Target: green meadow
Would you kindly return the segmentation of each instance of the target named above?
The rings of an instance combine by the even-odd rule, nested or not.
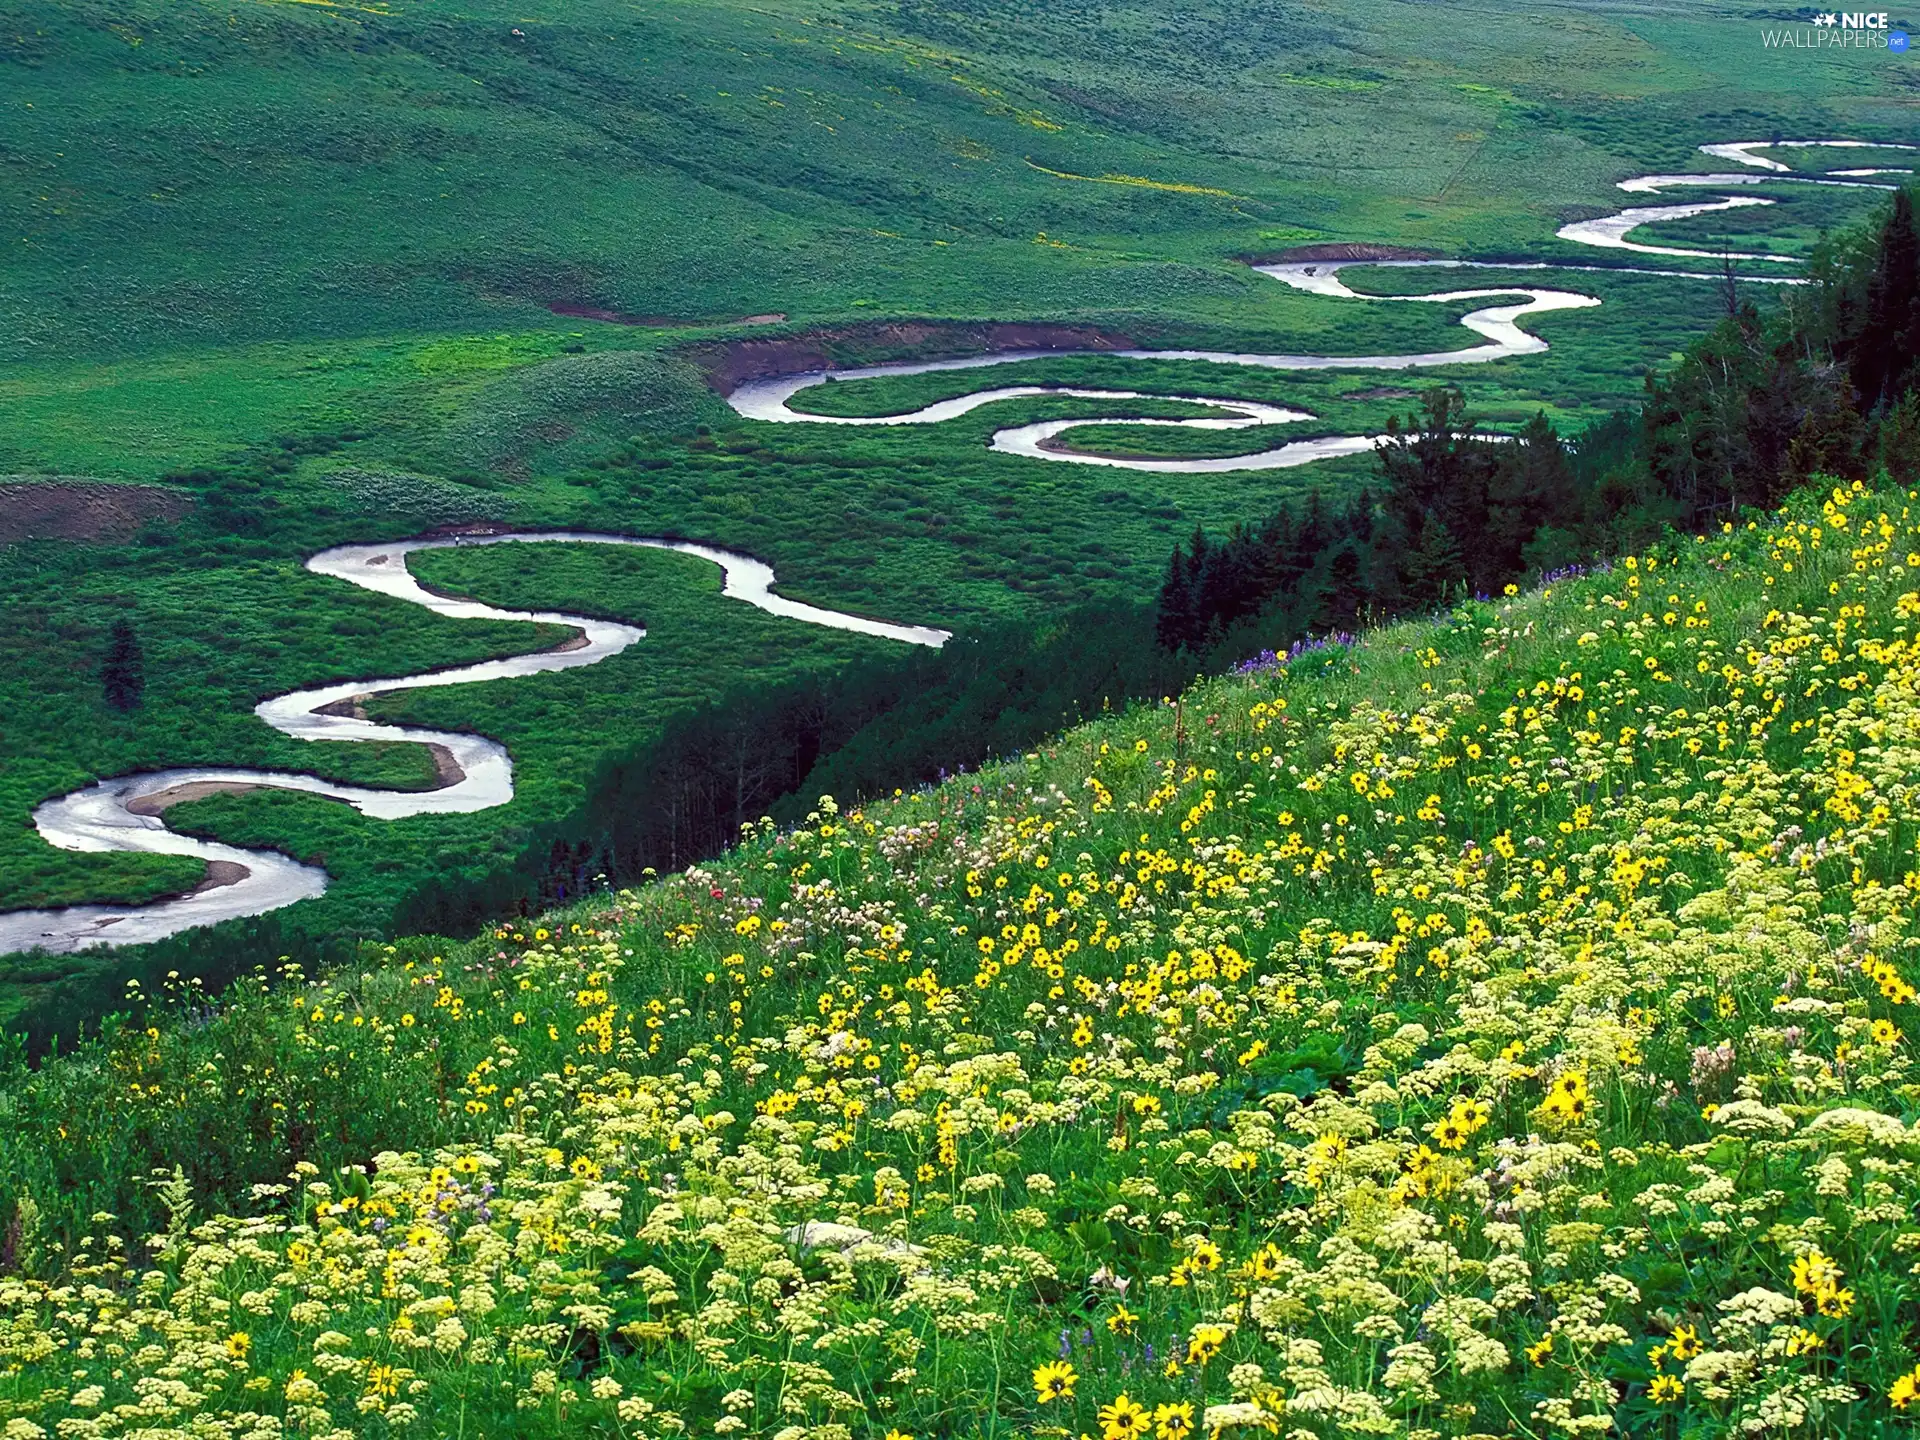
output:
[[[251,716],[260,697],[333,679],[400,674],[554,643],[536,627],[446,621],[303,571],[312,550],[472,521],[702,539],[772,562],[786,594],[825,606],[954,630],[1151,595],[1176,537],[1260,517],[1312,488],[1344,495],[1375,475],[1368,456],[1275,472],[1179,476],[1026,461],[987,450],[994,429],[1029,419],[1196,413],[1161,400],[1011,399],[935,427],[780,427],[738,420],[706,379],[728,346],[820,335],[843,362],[964,350],[965,338],[898,328],[923,321],[1073,323],[1145,346],[1343,355],[1443,350],[1475,343],[1456,321],[1472,304],[1339,301],[1290,291],[1244,263],[1304,245],[1369,241],[1465,259],[1621,259],[1555,239],[1558,226],[1633,203],[1614,184],[1643,171],[1710,168],[1697,144],[1780,134],[1910,136],[1918,72],[1877,59],[1765,52],[1744,8],[1713,2],[1670,16],[1606,1],[1447,12],[1416,3],[1046,5],[774,3],[166,3],[0,4],[0,475],[48,495],[0,550],[0,907],[154,898],[194,884],[198,867],[175,859],[54,851],[30,827],[35,805],[100,777],[195,762],[308,768],[341,780],[425,787],[432,765],[417,748],[299,744]],[[380,936],[406,894],[496,865],[577,802],[600,757],[742,682],[828,672],[887,648],[722,601],[714,568],[683,556],[516,547],[420,557],[428,584],[498,603],[641,621],[649,638],[592,670],[376,701],[376,714],[500,737],[515,755],[518,795],[499,811],[382,824],[323,801],[264,793],[176,808],[171,824],[324,862],[336,885],[285,923],[327,935]],[[1092,454],[1234,454],[1313,434],[1378,432],[1413,384],[1456,381],[1489,428],[1515,428],[1538,410],[1569,428],[1625,405],[1725,304],[1713,283],[1630,275],[1352,269],[1354,288],[1388,296],[1522,283],[1581,290],[1605,304],[1529,322],[1551,352],[1451,371],[1302,373],[1089,356],[809,389],[795,406],[825,414],[887,414],[995,383],[1069,384],[1289,404],[1316,417],[1295,427],[1218,434],[1089,427],[1064,438]],[[1637,239],[1798,254],[1863,213],[1874,192],[1774,185],[1776,203],[1649,228]],[[96,524],[72,481],[163,486],[191,502],[176,519]],[[131,621],[146,657],[140,708],[109,709],[98,672],[113,622]],[[19,1015],[68,961],[23,960],[0,969],[0,1010]]]

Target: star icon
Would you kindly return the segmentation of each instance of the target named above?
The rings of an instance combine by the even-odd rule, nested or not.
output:
[[[1815,16],[1813,23],[1817,26],[1831,27],[1839,23],[1837,14],[1830,12],[1821,12]]]

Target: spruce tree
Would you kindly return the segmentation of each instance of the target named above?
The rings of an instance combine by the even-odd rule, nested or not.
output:
[[[1466,566],[1458,543],[1444,522],[1428,516],[1421,524],[1400,564],[1401,592],[1406,602],[1415,605],[1433,605],[1443,600],[1466,575]]]
[[[131,621],[121,616],[113,624],[101,673],[105,702],[113,709],[128,713],[141,705],[144,687],[143,652]]]
[[[1852,379],[1859,394],[1862,409],[1869,412],[1898,400],[1913,372],[1920,347],[1920,236],[1916,232],[1911,194],[1904,189],[1895,193],[1892,210],[1880,234],[1874,268],[1868,280],[1862,330],[1852,348]]]
[[[1156,623],[1156,637],[1163,648],[1173,652],[1191,645],[1194,627],[1194,597],[1191,571],[1180,543],[1176,541],[1168,562],[1167,570],[1159,593]]]
[[[1359,547],[1350,539],[1337,549],[1329,563],[1315,621],[1318,629],[1350,628],[1357,625],[1364,610],[1366,598]]]

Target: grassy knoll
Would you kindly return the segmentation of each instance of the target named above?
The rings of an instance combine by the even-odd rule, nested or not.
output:
[[[1914,494],[1850,486],[1802,493],[1774,518],[1623,557],[1607,570],[1384,630],[1078,729],[974,776],[848,812],[826,800],[794,831],[765,831],[720,863],[460,944],[406,939],[326,978],[264,973],[210,1009],[188,984],[118,1034],[7,1082],[0,1201],[13,1220],[0,1398],[15,1426],[83,1428],[138,1401],[143,1424],[379,1435],[402,1426],[525,1434],[832,1433],[979,1436],[1112,1430],[1168,1434],[1562,1434],[1569,1419],[1631,1435],[1735,1436],[1789,1414],[1808,1436],[1896,1435],[1914,1392],[1909,1238],[1915,925],[1911,892]]]

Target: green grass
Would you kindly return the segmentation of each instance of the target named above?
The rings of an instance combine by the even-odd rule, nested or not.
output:
[[[1636,229],[1628,238],[1637,243],[1680,245],[1717,251],[1724,249],[1765,254],[1806,256],[1821,235],[1856,225],[1885,200],[1884,191],[1781,184],[1758,188],[1754,197],[1772,200],[1773,204],[1705,214],[1680,221],[1661,222]],[[1881,152],[1891,163],[1897,163],[1900,152]],[[1746,187],[1728,187],[1727,194],[1746,194]],[[1870,152],[1837,152],[1860,155]]]
[[[1240,456],[1278,447],[1319,433],[1319,426],[1286,425],[1256,426],[1230,431],[1183,430],[1172,428],[1093,424],[1063,432],[1050,442],[1051,447],[1066,452],[1125,458],[1153,459],[1166,458],[1182,459]]]
[[[516,798],[499,812],[382,822],[314,797],[267,793],[217,797],[170,810],[169,824],[247,845],[270,845],[326,864],[338,883],[315,908],[314,924],[376,932],[396,901],[420,883],[419,857],[448,884],[511,851],[514,836],[571,808],[602,751],[638,737],[677,708],[711,694],[712,677],[751,667],[770,679],[843,662],[887,643],[781,620],[720,596],[720,571],[705,560],[665,552],[515,546],[428,554],[413,561],[430,585],[497,604],[621,618],[646,625],[647,639],[592,668],[445,691],[412,691],[369,706],[374,715],[438,728],[475,729],[505,741],[516,757]],[[212,593],[245,599],[244,575],[194,571],[197,586],[146,591],[148,603],[176,602],[143,625],[151,699],[135,721],[117,720],[84,692],[46,710],[49,716],[94,712],[100,728],[91,734],[38,737],[43,754],[77,750],[93,774],[137,768],[128,741],[164,747],[177,761],[312,769],[336,778],[411,788],[432,784],[432,764],[422,747],[298,742],[282,738],[251,715],[252,700],[279,689],[364,674],[398,674],[480,656],[536,649],[565,637],[556,628],[504,623],[444,621],[416,607],[302,573],[287,579],[307,600],[289,611],[258,605],[248,610],[271,635],[250,635],[209,601]],[[132,857],[72,855],[23,834],[5,858],[41,888],[37,904],[90,893],[98,870],[113,876]],[[20,790],[63,790],[84,779],[78,756],[64,768],[45,760],[17,771]],[[139,736],[160,714],[178,717],[182,733]],[[153,874],[153,889],[178,882],[178,865]],[[332,644],[331,668],[308,667]]]
[[[371,946],[329,977],[265,967],[213,1006],[187,981],[141,1002],[134,1024],[0,1086],[0,1211],[11,1218],[11,1260],[0,1406],[11,1423],[74,1431],[138,1397],[146,1421],[378,1436],[402,1426],[535,1436],[727,1432],[767,1440],[796,1425],[937,1438],[1092,1432],[1126,1403],[1228,1435],[1325,1433],[1329,1394],[1370,1433],[1555,1434],[1535,1406],[1634,1436],[1731,1440],[1795,1404],[1813,1440],[1902,1435],[1920,1290],[1894,1255],[1909,1248],[1914,948],[1909,736],[1915,731],[1911,491],[1820,487],[1768,521],[1622,557],[1611,569],[1395,627],[1086,725],[951,783],[857,809],[825,801],[792,832],[762,826],[722,862],[455,943],[424,937]],[[572,553],[554,559],[583,603],[611,578]]]
[[[1428,5],[1339,3],[1285,17],[1228,6],[1050,7],[1013,20],[991,5],[703,4],[683,7],[247,3],[229,9],[81,2],[0,10],[0,149],[14,183],[1,188],[0,471],[148,481],[272,454],[283,468],[243,503],[251,529],[221,528],[204,478],[198,514],[125,548],[38,541],[0,554],[0,907],[151,896],[194,878],[177,860],[52,852],[29,828],[35,804],[102,775],[200,761],[289,766],[398,786],[425,783],[421,754],[281,741],[249,714],[259,696],[353,672],[397,673],[542,644],[529,630],[446,624],[300,572],[311,549],[467,519],[683,535],[753,552],[777,565],[785,592],[829,606],[948,627],[1150,590],[1176,534],[1259,516],[1311,486],[1347,490],[1372,473],[1364,456],[1281,473],[1170,478],[1020,461],[985,450],[995,426],[1050,416],[1112,417],[1111,402],[1010,401],[942,426],[859,431],[739,423],[706,388],[686,346],[855,325],[846,359],[890,355],[887,320],[1072,320],[1159,344],[1334,354],[1469,345],[1455,305],[1360,305],[1299,294],[1249,272],[1240,258],[1317,240],[1393,241],[1455,256],[1568,255],[1558,224],[1619,203],[1619,177],[1696,164],[1698,142],[1784,132],[1902,135],[1899,73],[1763,54],[1736,6],[1656,18],[1595,1],[1475,22],[1436,48]],[[497,860],[574,792],[606,734],[628,739],[735,680],[843,658],[845,642],[802,631],[776,644],[708,603],[696,566],[538,555],[539,572],[473,574],[546,606],[573,594],[687,608],[685,633],[581,675],[406,699],[404,710],[507,738],[526,783],[517,806],[478,818],[382,826],[310,798],[224,797],[174,815],[225,838],[324,857],[339,882],[313,926],[372,931],[393,894]],[[1495,427],[1544,409],[1570,425],[1621,403],[1715,313],[1713,286],[1629,276],[1580,276],[1607,306],[1539,321],[1551,353],[1452,373]],[[983,384],[1041,380],[1295,404],[1327,431],[1375,432],[1406,400],[1358,397],[1383,379],[1090,358],[811,390],[799,402],[878,414]],[[104,711],[94,670],[107,625],[127,612],[148,648],[147,704],[131,718]],[[1819,191],[1739,218],[1799,246],[1856,193]],[[1415,293],[1531,277],[1354,269],[1352,284]],[[669,565],[647,582],[579,586],[574,565]],[[620,326],[550,314],[548,303],[602,308],[652,322]]]
[[[506,546],[420,555],[425,582],[495,603],[643,622],[646,640],[591,669],[377,700],[383,718],[498,736],[515,757],[517,797],[496,811],[382,823],[317,798],[255,792],[176,807],[171,824],[326,864],[326,898],[166,950],[188,977],[103,1038],[0,1085],[0,1422],[27,1440],[128,1424],[250,1434],[712,1435],[821,1440],[1095,1434],[1121,1394],[1222,1432],[1541,1433],[1551,1425],[1716,1440],[1805,1414],[1808,1435],[1899,1435],[1887,1395],[1913,1364],[1908,1188],[1910,1112],[1911,853],[1906,495],[1863,495],[1586,578],[1390,629],[1089,726],[947,785],[850,814],[832,805],[695,873],[463,941],[387,936],[411,896],[485,888],[577,805],[602,759],[740,684],[832,671],[887,647],[724,601],[712,566],[666,552]],[[1079,357],[809,390],[821,413],[889,414],[991,383],[1097,384],[1142,401],[1012,400],[933,428],[742,423],[709,391],[688,347],[827,331],[845,362],[902,357],[892,320],[1070,321],[1159,346],[1356,354],[1468,346],[1458,304],[1335,303],[1251,274],[1243,258],[1325,240],[1390,242],[1453,257],[1596,259],[1554,231],[1621,205],[1624,176],[1707,165],[1698,143],[1786,133],[1908,137],[1917,71],[1890,58],[1765,51],[1747,6],[1186,3],[501,0],[0,3],[0,471],[176,484],[193,509],[123,545],[33,540],[0,554],[0,907],[154,897],[194,882],[181,861],[52,851],[29,828],[35,804],[101,776],[195,762],[298,768],[399,788],[429,783],[420,748],[296,744],[251,716],[260,696],[352,675],[397,675],[552,643],[538,627],[448,621],[301,570],[313,549],[467,520],[693,537],[765,557],[799,599],[949,629],[1149,593],[1176,538],[1373,478],[1366,456],[1285,472],[1168,477],[1018,460],[986,449],[995,428],[1038,418],[1193,414],[1166,395],[1259,399],[1316,415],[1284,433],[1372,433],[1416,402],[1378,389],[1454,380],[1494,428],[1543,410],[1569,428],[1629,401],[1722,305],[1712,284],[1631,276],[1350,269],[1363,293],[1565,282],[1606,304],[1539,320],[1548,354],[1410,377]],[[1643,239],[1799,253],[1872,196],[1780,186],[1781,203],[1643,231]],[[110,957],[0,962],[0,1016],[25,1019],[69,977],[124,996]],[[146,647],[145,705],[108,712],[97,672],[111,622],[126,616]],[[1086,428],[1079,443],[1252,448],[1268,435]],[[809,1252],[787,1229],[825,1219],[917,1247]],[[303,939],[356,961],[319,978],[271,967]],[[1033,1375],[1066,1345],[1078,1389],[1039,1403]],[[260,973],[212,1000],[190,978],[236,961]],[[1816,1246],[1853,1292],[1794,1284]],[[1457,1146],[1441,1126],[1464,1098],[1488,1106]],[[646,319],[628,326],[556,316],[554,303]],[[1587,1115],[1548,1104],[1577,1075]],[[1687,1372],[1686,1334],[1724,1358]],[[1819,1128],[1835,1103],[1880,1117]],[[1655,1368],[1687,1389],[1656,1407]],[[1191,1349],[1223,1317],[1222,1355]]]

